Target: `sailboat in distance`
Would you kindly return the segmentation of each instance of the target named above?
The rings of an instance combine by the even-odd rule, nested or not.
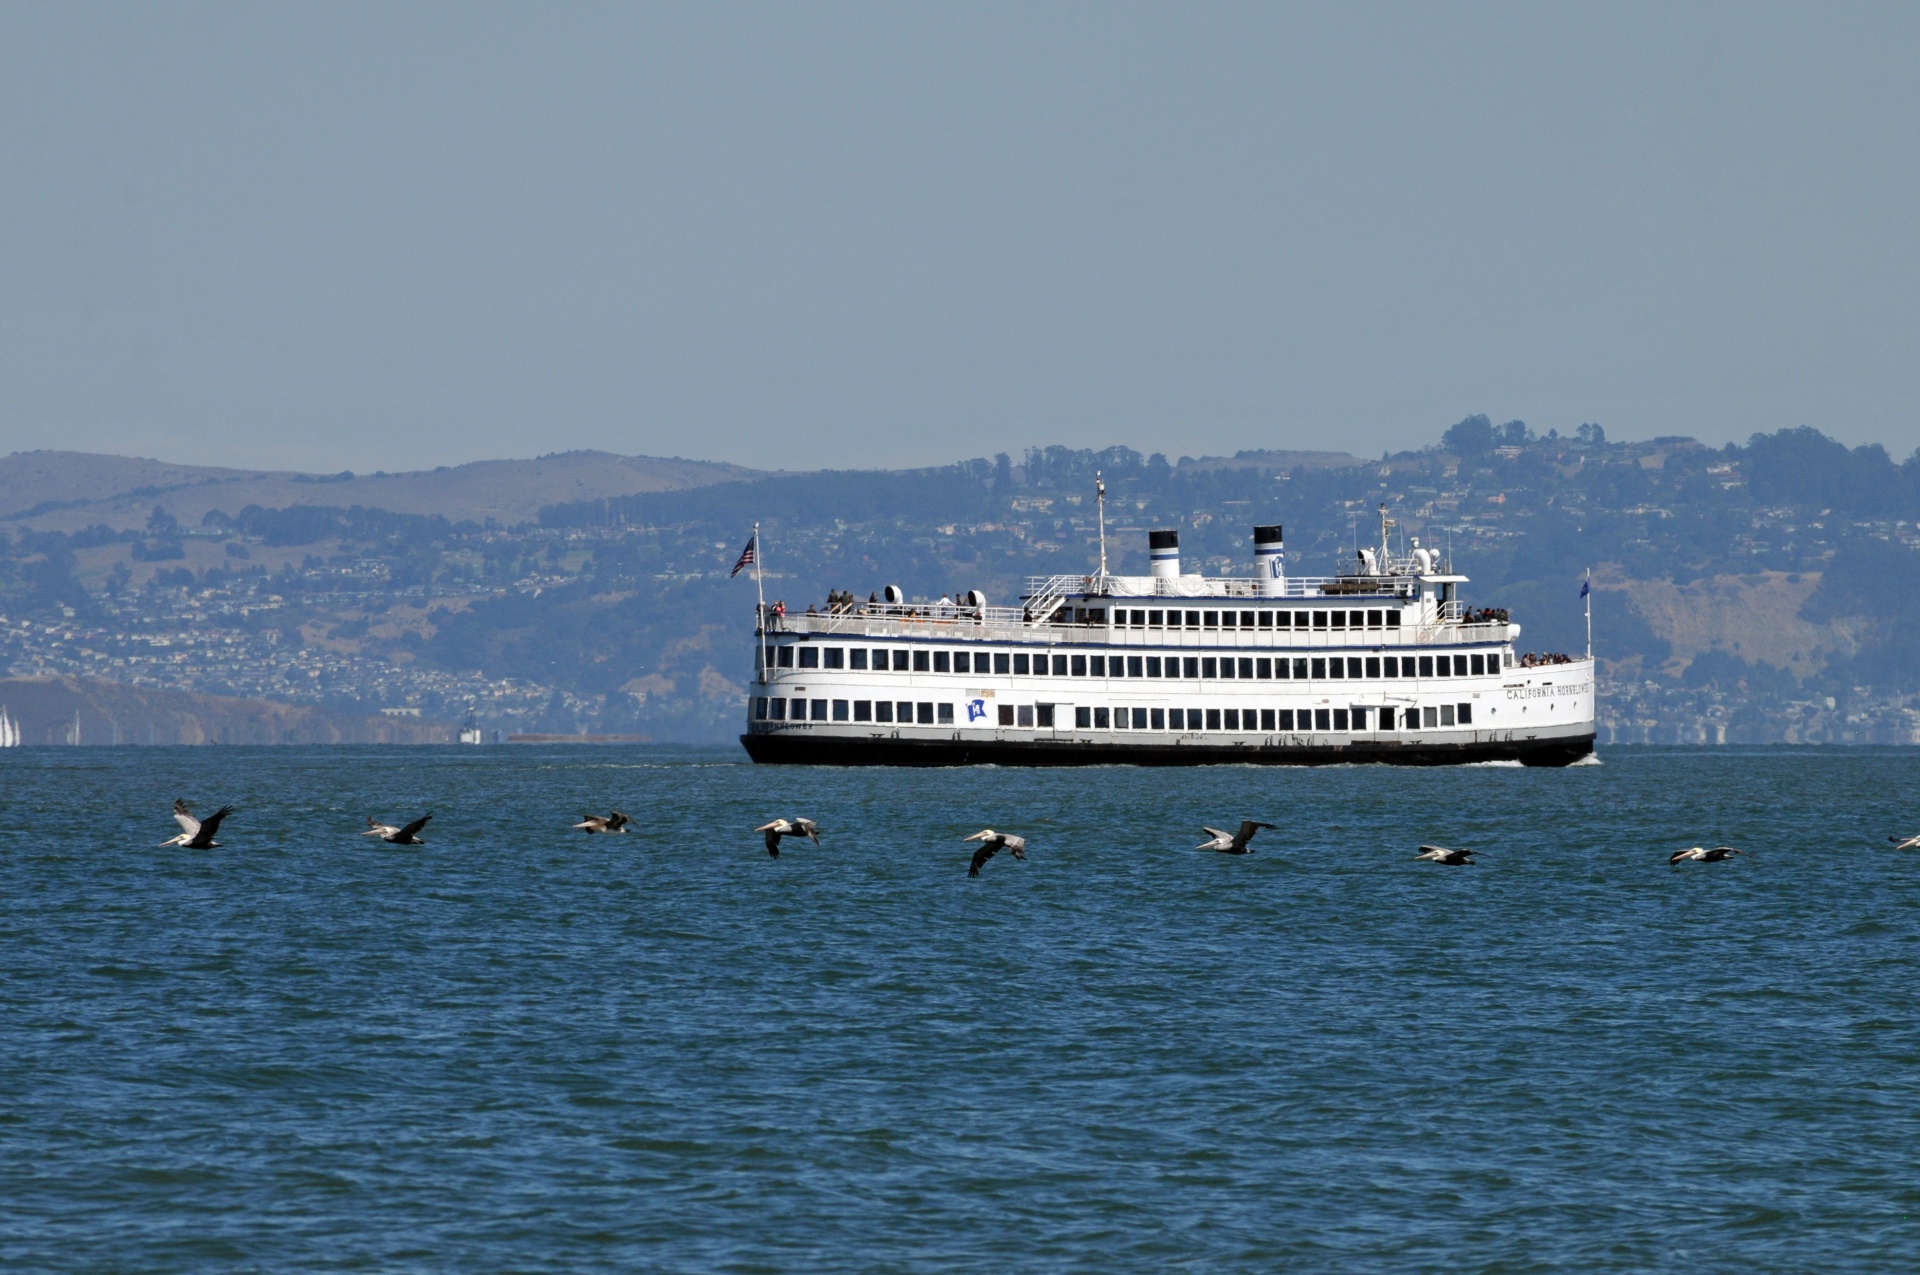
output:
[[[0,704],[0,748],[15,747],[21,745],[19,724],[11,719],[6,706]]]

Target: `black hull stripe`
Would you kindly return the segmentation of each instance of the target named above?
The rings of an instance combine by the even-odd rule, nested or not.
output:
[[[1139,766],[1388,764],[1424,766],[1455,765],[1489,761],[1518,761],[1530,766],[1553,767],[1570,765],[1593,752],[1593,734],[1542,740],[1440,744],[1358,742],[1342,745],[1271,748],[1199,745],[1170,747],[1063,742],[941,741],[852,739],[789,733],[742,735],[740,741],[753,761],[763,764],[921,767],[987,765],[1045,767],[1100,765],[1135,765]]]

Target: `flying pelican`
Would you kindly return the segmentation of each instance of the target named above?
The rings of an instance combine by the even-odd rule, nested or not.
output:
[[[1670,865],[1677,865],[1684,861],[1714,862],[1723,861],[1733,855],[1742,853],[1739,849],[1723,846],[1706,849],[1697,846],[1674,853],[1670,858]]]
[[[791,820],[780,818],[753,830],[764,834],[765,844],[770,857],[778,858],[781,838],[790,835],[806,835],[815,845],[819,845],[818,826],[812,819],[797,817]]]
[[[995,832],[989,828],[962,840],[966,842],[979,841],[983,843],[973,854],[968,873],[969,877],[979,877],[982,866],[1004,847],[1017,859],[1025,861],[1025,838],[1016,835]]]
[[[362,835],[376,837],[391,845],[425,845],[424,840],[418,836],[419,832],[432,817],[431,812],[402,827],[382,824],[369,817],[367,821],[368,826]]]
[[[176,799],[172,814],[183,830],[181,834],[159,844],[163,846],[180,846],[193,849],[217,848],[221,844],[213,839],[222,820],[235,810],[232,805],[222,806],[204,821],[195,818],[182,799]]]
[[[1449,866],[1473,865],[1476,851],[1469,849],[1453,849],[1432,845],[1422,844],[1415,860],[1425,860]]]
[[[1894,844],[1894,849],[1920,849],[1920,836],[1911,837],[1904,840],[1889,836],[1888,841]]]
[[[624,834],[626,825],[632,822],[629,816],[617,811],[613,811],[607,816],[583,815],[582,821],[571,826],[590,834],[602,833],[609,834]]]
[[[1277,830],[1276,825],[1252,820],[1242,820],[1237,833],[1230,833],[1211,827],[1203,826],[1202,831],[1211,835],[1211,840],[1195,847],[1196,850],[1211,850],[1228,854],[1248,854],[1253,853],[1249,844],[1259,829]]]

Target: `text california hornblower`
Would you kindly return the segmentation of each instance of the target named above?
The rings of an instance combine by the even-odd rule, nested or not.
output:
[[[978,592],[932,602],[908,602],[893,585],[867,603],[837,593],[823,613],[794,614],[760,603],[745,749],[761,763],[932,765],[1459,763],[1512,759],[1531,765],[1566,765],[1591,754],[1595,731],[1594,659],[1515,654],[1520,628],[1501,610],[1468,611],[1455,595],[1467,577],[1453,574],[1416,540],[1396,554],[1384,506],[1379,548],[1361,549],[1349,571],[1330,578],[1288,578],[1280,526],[1254,527],[1254,576],[1245,579],[1182,574],[1176,531],[1149,532],[1151,574],[1035,577],[1019,607],[989,606]]]

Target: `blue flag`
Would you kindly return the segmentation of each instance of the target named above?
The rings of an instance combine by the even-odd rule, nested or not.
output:
[[[1590,595],[1590,581],[1583,581],[1582,588],[1579,596],[1583,599]]]

